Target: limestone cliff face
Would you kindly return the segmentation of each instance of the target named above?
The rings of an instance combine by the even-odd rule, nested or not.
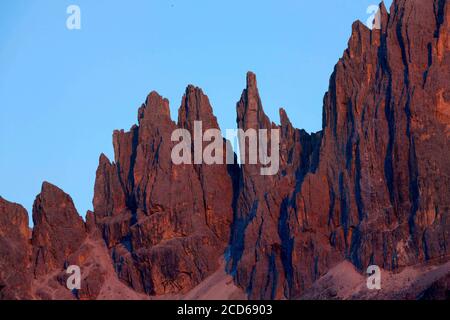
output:
[[[359,22],[354,23],[348,48],[336,66],[331,78],[329,90],[324,97],[323,128],[317,157],[313,146],[312,161],[294,162],[294,188],[275,197],[281,205],[272,205],[270,199],[280,188],[264,189],[270,182],[256,182],[256,189],[250,182],[251,191],[242,190],[246,200],[237,209],[246,217],[243,229],[246,236],[244,245],[236,244],[233,264],[237,282],[247,290],[251,298],[295,297],[299,295],[338,261],[348,258],[360,271],[373,263],[391,271],[420,262],[445,257],[449,252],[449,216],[450,165],[448,155],[450,150],[449,127],[450,57],[448,33],[450,25],[450,7],[447,1],[394,1],[389,15],[384,5],[380,6],[381,30],[370,30]],[[262,116],[262,108],[256,93],[247,99],[248,88],[238,105],[238,114],[242,114],[241,110],[251,110],[257,120],[243,121],[254,126],[268,126],[269,121]],[[243,166],[244,181],[262,179],[251,177]],[[298,150],[303,150],[301,143],[295,141]],[[297,151],[296,155],[302,157],[303,153]]]
[[[158,295],[188,291],[217,269],[219,258],[224,252],[228,244],[232,212],[233,193],[232,180],[227,165],[186,164],[174,165],[171,159],[171,150],[177,142],[171,142],[172,132],[179,127],[189,130],[193,135],[194,121],[201,120],[203,129],[219,129],[208,99],[199,88],[188,86],[179,111],[178,126],[170,118],[168,101],[154,92],[149,95],[145,103],[139,110],[139,125],[134,127],[129,132],[115,131],[114,137],[115,163],[111,164],[105,156],[101,156],[95,185],[94,212],[96,222],[100,227],[111,251],[119,277],[137,291]]]
[[[31,247],[29,243],[28,214],[22,206],[9,202],[0,197],[0,300],[23,299],[31,299],[30,290],[32,275],[30,271],[30,261]]]
[[[354,22],[348,47],[334,69],[324,98],[322,131],[311,134],[293,127],[285,111],[280,108],[280,125],[275,124],[265,115],[254,73],[248,72],[246,86],[236,107],[238,128],[245,130],[267,129],[269,148],[274,142],[270,134],[279,129],[279,170],[273,175],[262,175],[263,163],[249,164],[248,141],[244,143],[243,165],[226,164],[227,142],[221,135],[223,164],[174,164],[170,156],[174,146],[171,136],[175,129],[186,129],[192,137],[209,129],[220,129],[208,98],[199,88],[189,85],[182,99],[177,123],[171,120],[168,101],[152,91],[138,111],[138,123],[128,131],[115,131],[113,135],[114,161],[101,154],[94,189],[93,212],[87,212],[85,223],[77,212],[70,196],[57,187],[45,182],[33,205],[33,231],[28,229],[28,215],[25,209],[0,197],[0,299],[139,299],[157,296],[182,297],[223,266],[219,259],[226,257],[226,270],[251,299],[288,299],[311,297],[377,297],[362,291],[354,295],[345,288],[333,288],[349,277],[346,271],[351,270],[353,288],[360,288],[358,276],[368,265],[375,264],[387,271],[392,280],[387,297],[443,297],[448,287],[450,234],[450,38],[450,3],[444,0],[394,0],[389,15],[384,5],[380,5],[380,30],[369,30],[359,22]],[[82,288],[71,292],[65,286],[68,275],[64,271],[70,265],[81,266]],[[418,265],[420,286],[398,292],[395,283],[403,283],[404,277],[395,274],[407,273]],[[197,144],[192,139],[190,147],[206,149],[210,141]],[[201,132],[196,132],[195,121],[202,121]],[[206,289],[200,285],[195,294]]]
[[[250,164],[249,157],[249,142],[245,147],[245,163],[241,167],[240,178],[233,231],[233,235],[230,248],[231,258],[228,266],[229,270],[235,277],[238,284],[245,288],[251,298],[259,299],[282,298],[285,294],[280,290],[287,279],[285,270],[289,269],[290,254],[289,249],[291,240],[287,223],[287,208],[289,195],[299,187],[306,171],[309,167],[314,167],[315,152],[320,142],[320,133],[311,135],[302,130],[294,129],[284,110],[280,109],[281,126],[277,126],[268,119],[264,112],[257,88],[256,78],[253,73],[247,73],[247,86],[237,104],[237,121],[238,127],[246,131],[250,129],[268,129],[267,137],[271,137],[271,130],[279,130],[280,138],[280,165],[277,175],[261,175],[261,164]]]
[[[114,280],[115,274],[105,245],[93,221],[92,212],[88,212],[86,224],[76,210],[71,197],[61,190],[48,182],[44,182],[40,193],[36,198],[33,207],[33,217],[34,227],[31,233],[28,224],[28,214],[24,208],[0,198],[0,299],[96,299],[100,294],[103,287],[109,278]],[[67,289],[66,282],[69,275],[65,271],[69,265],[78,265],[81,270],[81,287],[72,291]]]
[[[60,189],[44,181],[41,192],[37,197],[33,206],[33,219],[34,225],[31,242],[33,249],[32,259],[35,276],[44,275],[63,266],[68,257],[76,251],[84,240],[86,236],[85,226],[83,221],[76,210],[71,198]]]
[[[445,150],[450,150],[450,141],[446,129],[449,123],[440,116],[441,94],[450,90],[450,73],[443,71],[449,69],[450,51],[442,46],[450,27],[450,7],[447,1],[394,1],[389,16],[384,6],[380,6],[381,30],[369,30],[359,23],[354,24],[349,46],[336,66],[324,104],[323,140],[321,146],[317,173],[306,176],[302,189],[293,200],[294,207],[300,208],[296,215],[312,217],[325,213],[328,220],[325,228],[314,228],[330,238],[331,251],[339,251],[357,267],[362,270],[372,263],[391,270],[448,255],[449,209],[450,164]],[[299,294],[304,282],[308,283],[324,272],[333,260],[330,254],[323,255],[314,253],[315,267],[309,278],[294,273],[291,295]],[[292,230],[299,225],[291,214],[290,222]],[[299,243],[293,247],[300,249],[303,236],[294,236]],[[302,258],[293,260],[294,264],[301,264]],[[323,211],[319,211],[320,203],[324,204]]]

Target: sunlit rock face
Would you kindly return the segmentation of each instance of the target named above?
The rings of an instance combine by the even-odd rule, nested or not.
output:
[[[337,64],[331,77],[329,89],[324,98],[323,129],[316,137],[321,140],[318,145],[314,137],[307,138],[309,145],[295,139],[283,144],[296,151],[291,170],[285,170],[282,184],[286,192],[273,181],[253,176],[243,167],[244,185],[238,205],[238,219],[241,230],[234,230],[236,238],[232,267],[237,282],[255,299],[298,296],[331,267],[343,259],[348,259],[361,271],[371,264],[395,271],[420,262],[441,259],[448,255],[449,239],[450,142],[449,135],[450,59],[449,43],[450,7],[447,1],[394,1],[389,15],[384,5],[380,6],[381,30],[370,30],[359,22],[354,23],[348,48]],[[263,115],[260,101],[254,85],[249,85],[238,105],[238,124],[254,126],[270,126],[269,120]]]
[[[32,276],[30,263],[31,247],[29,243],[29,239],[28,216],[26,210],[21,206],[17,204],[9,202],[0,197],[0,299],[4,300],[27,299],[31,298],[30,292],[30,288]]]
[[[267,130],[269,146],[276,144],[271,132],[279,132],[278,169],[273,175],[261,175],[264,164],[249,164],[248,145],[240,165],[226,163],[227,144],[223,137],[223,164],[173,164],[171,153],[177,142],[170,139],[175,129],[184,129],[195,138],[195,121],[202,121],[202,132],[219,127],[208,98],[199,88],[189,84],[182,99],[177,122],[171,120],[168,101],[152,91],[138,111],[138,123],[128,131],[113,132],[114,162],[101,154],[94,187],[93,212],[86,213],[86,223],[80,217],[70,196],[54,185],[44,182],[33,206],[33,230],[28,229],[28,214],[23,207],[0,198],[0,299],[129,299],[203,297],[209,291],[217,299],[223,291],[230,297],[242,297],[244,291],[249,299],[343,298],[441,299],[448,293],[450,212],[450,3],[443,0],[395,0],[389,12],[380,4],[380,29],[370,30],[359,22],[354,22],[348,47],[336,65],[324,98],[322,131],[313,134],[294,128],[285,111],[280,109],[280,125],[273,123],[264,112],[255,74],[248,72],[245,87],[236,106],[238,128],[245,130]],[[376,264],[389,276],[390,284],[382,296],[361,289],[366,267]],[[81,288],[71,291],[66,286],[66,268],[72,264],[81,268]],[[196,145],[192,140],[191,150],[193,159]],[[200,147],[205,148],[209,142],[201,141]]]
[[[170,119],[168,101],[154,92],[150,94],[138,114],[139,125],[132,128],[129,132],[114,131],[115,162],[111,164],[105,156],[101,156],[95,185],[94,208],[95,219],[111,252],[118,275],[135,290],[153,295],[187,292],[218,268],[219,259],[224,253],[229,241],[230,226],[232,221],[233,185],[233,172],[238,167],[226,165],[225,158],[222,165],[190,164],[174,165],[171,159],[171,151],[176,142],[171,141],[172,132],[178,128],[188,129],[193,135],[194,121],[202,121],[203,130],[219,128],[207,97],[199,88],[188,86],[182,100],[177,124]]]

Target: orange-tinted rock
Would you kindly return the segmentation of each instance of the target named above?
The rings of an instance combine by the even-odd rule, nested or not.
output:
[[[111,252],[119,277],[137,291],[153,294],[162,294],[184,292],[192,288],[217,269],[219,258],[224,252],[229,240],[229,230],[232,218],[232,206],[233,196],[232,181],[225,164],[208,166],[184,164],[174,165],[171,158],[171,151],[175,143],[171,141],[172,132],[178,127],[170,118],[168,101],[159,96],[156,92],[151,92],[138,114],[139,125],[132,128],[130,132],[116,131],[114,137],[115,163],[111,164],[104,156],[101,157],[96,180],[94,202],[95,219]],[[179,128],[191,129],[195,120],[203,120],[203,129],[218,128],[218,126],[207,97],[197,88],[189,86],[183,99],[179,116]]]
[[[30,289],[32,275],[30,271],[30,260],[31,248],[29,243],[28,220],[28,216],[26,210],[21,206],[17,204],[9,202],[0,197],[0,300],[23,299],[27,299],[31,298]]]
[[[423,277],[404,291],[390,285],[388,297],[402,299],[408,298],[442,299],[448,297],[448,262],[450,231],[450,161],[450,71],[450,6],[447,0],[394,0],[390,15],[384,5],[380,6],[381,30],[369,30],[360,22],[354,22],[348,46],[335,68],[324,98],[322,131],[310,134],[293,127],[285,111],[280,108],[280,126],[265,116],[254,73],[247,73],[247,84],[237,105],[237,126],[242,129],[280,130],[279,169],[275,175],[261,175],[262,164],[249,164],[247,154],[243,166],[220,164],[173,164],[171,157],[173,130],[182,128],[194,135],[194,121],[202,121],[203,129],[219,128],[208,99],[199,88],[188,86],[182,100],[177,123],[171,120],[168,101],[152,91],[138,112],[138,123],[128,131],[115,131],[113,135],[114,163],[101,154],[95,180],[94,212],[87,212],[85,224],[78,214],[69,195],[45,182],[33,206],[34,226],[30,243],[27,212],[20,206],[0,199],[0,299],[93,299],[105,297],[148,297],[144,295],[185,294],[218,269],[221,256],[226,252],[227,270],[251,299],[276,299],[304,297],[333,298],[375,298],[384,296],[365,292],[354,293],[335,287],[347,279],[342,275],[351,269],[353,287],[360,287],[361,272],[370,264],[378,264],[397,283],[404,283],[404,275],[419,266]],[[71,292],[64,286],[68,276],[64,269],[71,264],[80,266],[82,278],[81,289]]]
[[[450,165],[449,161],[450,145],[448,130],[449,119],[445,115],[449,105],[442,98],[450,88],[450,52],[447,45],[450,22],[450,7],[447,1],[398,0],[393,3],[390,16],[381,4],[381,30],[369,30],[359,22],[354,23],[348,48],[336,66],[324,102],[323,130],[317,158],[313,147],[312,160],[296,166],[295,187],[285,199],[284,206],[272,205],[270,199],[284,199],[279,188],[266,189],[266,185],[275,186],[271,179],[251,176],[244,165],[243,201],[237,202],[241,229],[234,232],[246,242],[235,242],[234,272],[236,281],[254,298],[292,297],[299,295],[330,268],[343,259],[348,259],[361,271],[371,264],[376,264],[385,269],[396,271],[402,267],[437,258],[445,259],[449,252]],[[238,105],[238,123],[254,127],[269,126],[269,121],[262,114],[261,104],[252,80]],[[248,119],[241,117],[247,113],[253,116]]]
[[[237,119],[238,127],[244,130],[253,129],[268,129],[268,138],[272,129],[278,129],[280,133],[280,147],[279,151],[280,163],[279,172],[275,175],[261,175],[261,164],[248,164],[248,143],[246,147],[246,164],[242,165],[241,177],[242,181],[238,193],[237,207],[231,245],[231,260],[228,266],[229,270],[235,277],[238,284],[247,289],[250,298],[257,299],[278,299],[284,297],[289,290],[290,274],[294,267],[292,263],[292,249],[293,239],[289,232],[289,214],[290,194],[299,188],[306,172],[315,166],[316,158],[316,150],[320,142],[320,133],[310,135],[304,131],[293,128],[284,110],[280,109],[281,126],[277,126],[268,119],[264,112],[257,88],[256,78],[253,73],[247,73],[247,86],[237,104]]]
[[[233,164],[226,165],[227,140],[223,138],[223,148],[221,156],[223,165],[217,164],[210,165],[202,161],[202,164],[194,165],[194,169],[196,172],[200,181],[206,217],[206,223],[216,236],[224,243],[228,243],[229,240],[231,221],[232,223],[233,181],[236,177],[238,166]],[[188,129],[193,140],[194,138],[194,121],[202,121],[202,135],[208,129],[216,129],[220,130],[217,120],[213,113],[208,97],[204,94],[200,88],[189,85],[183,97],[178,116],[178,127]],[[203,150],[212,142],[203,142]],[[192,151],[195,147],[192,143]],[[192,158],[194,161],[194,154]]]
[[[37,196],[33,206],[33,219],[34,225],[32,237],[33,253],[32,258],[35,276],[39,276],[64,267],[68,257],[76,251],[80,247],[86,236],[86,232],[83,220],[78,214],[70,197],[60,189],[44,181],[42,186],[41,193]]]

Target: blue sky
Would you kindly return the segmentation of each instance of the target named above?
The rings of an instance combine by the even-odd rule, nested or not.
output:
[[[346,47],[353,21],[358,19],[365,22],[369,16],[366,12],[367,6],[379,3],[373,0],[339,0],[335,1],[279,0],[238,1],[234,0],[128,0],[71,0],[8,0],[0,3],[0,195],[8,200],[24,205],[31,215],[32,204],[44,180],[55,184],[71,195],[81,216],[92,206],[95,173],[101,151],[113,160],[112,133],[114,129],[127,129],[136,122],[137,109],[151,90],[156,90],[170,100],[172,116],[174,120],[185,88],[189,83],[201,87],[209,97],[222,129],[235,127],[235,106],[245,85],[245,73],[250,70],[256,73],[265,111],[273,121],[279,123],[278,108],[284,106],[294,126],[311,131],[321,130],[322,102],[334,66]],[[66,29],[67,8],[72,3],[81,8],[81,30]]]

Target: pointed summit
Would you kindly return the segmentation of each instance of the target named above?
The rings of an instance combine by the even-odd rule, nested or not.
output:
[[[271,123],[269,119],[264,112],[261,100],[258,92],[256,76],[254,73],[249,71],[246,78],[246,89],[244,89],[241,98],[237,104],[237,121],[238,127],[245,130],[249,128],[257,129],[262,128],[271,128]]]
[[[111,164],[110,161],[107,156],[103,153],[102,152],[99,158],[99,165],[109,165]]]
[[[384,30],[388,27],[387,26],[389,19],[389,14],[386,7],[384,3],[384,1],[382,1],[379,6],[380,24],[380,25],[383,31]]]
[[[212,128],[217,129],[219,128],[216,117],[214,116],[213,111],[208,98],[203,92],[201,88],[192,85],[188,85],[182,98],[181,105],[178,111],[178,126],[182,128],[188,129],[192,134],[194,125],[194,121],[202,121],[203,130]]]
[[[358,57],[362,56],[365,51],[367,51],[367,48],[370,47],[370,38],[371,30],[359,20],[352,23],[352,33],[348,43],[348,51],[350,58]]]
[[[256,89],[257,91],[257,83],[256,76],[253,72],[249,71],[248,70],[246,77],[247,89]]]
[[[34,272],[36,276],[45,274],[49,272],[63,267],[69,255],[75,252],[84,240],[86,236],[86,232],[83,220],[79,215],[70,196],[59,188],[45,181],[42,186],[41,193],[37,196],[33,206],[33,219],[34,225],[32,237],[33,253]]]
[[[139,110],[138,117],[139,122],[141,125],[141,120],[156,120],[165,121],[170,120],[170,116],[169,101],[165,98],[164,98],[155,91],[152,91],[147,97],[145,102]]]
[[[288,127],[292,127],[292,125],[288,116],[284,108],[280,108],[279,110],[280,120],[280,124],[282,128]]]

